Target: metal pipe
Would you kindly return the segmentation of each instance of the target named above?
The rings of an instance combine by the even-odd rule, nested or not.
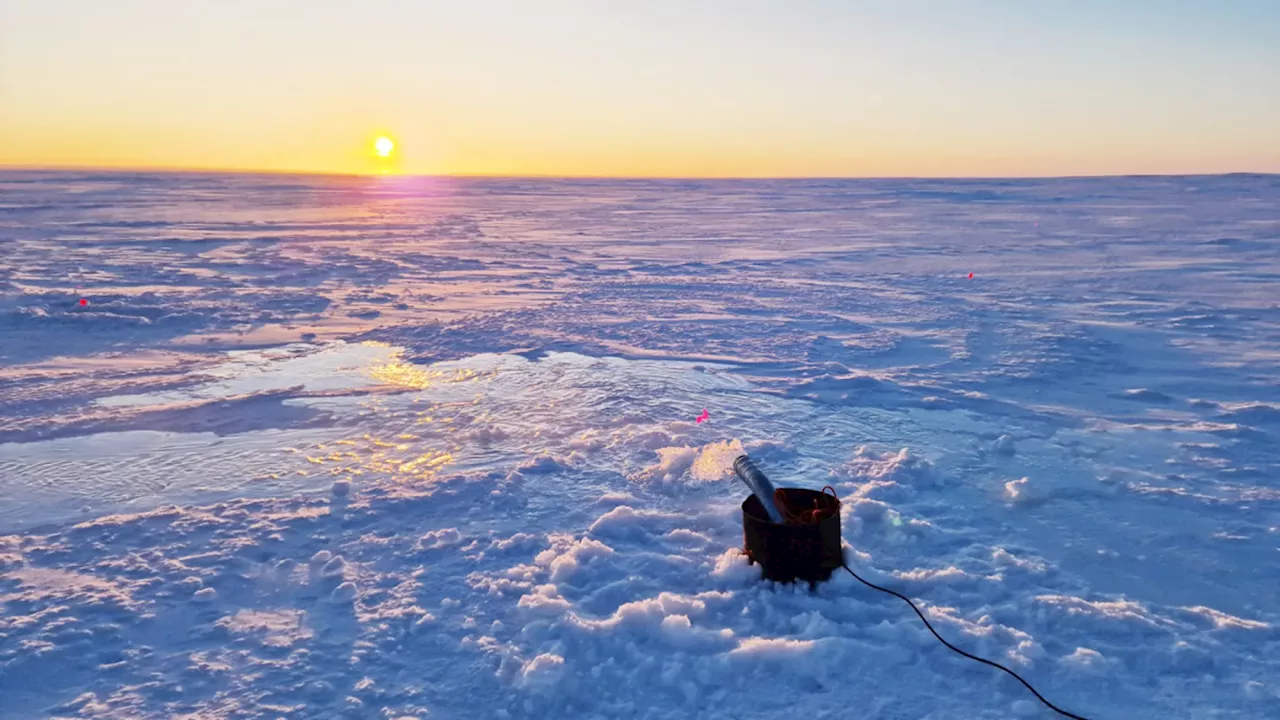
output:
[[[751,490],[760,502],[774,523],[783,523],[784,519],[776,505],[774,499],[775,488],[765,474],[744,454],[735,459],[733,466],[735,473]]]

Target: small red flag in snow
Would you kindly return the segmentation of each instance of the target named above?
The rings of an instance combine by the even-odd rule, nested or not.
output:
[[[89,303],[87,299],[81,298],[79,301],[79,305],[82,307],[87,306]]]
[[[696,423],[700,424],[702,422],[709,419],[708,410],[704,409],[701,415],[696,418]]]

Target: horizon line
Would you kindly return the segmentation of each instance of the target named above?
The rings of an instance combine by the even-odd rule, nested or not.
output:
[[[990,175],[724,175],[697,176],[691,175],[608,175],[469,173],[399,173],[229,168],[213,168],[170,166],[14,165],[0,163],[0,172],[64,172],[253,175],[307,176],[352,178],[377,177],[400,178],[531,180],[650,180],[673,181],[736,181],[825,180],[1050,180],[1128,178],[1257,176],[1280,176],[1280,171],[1268,172],[1246,171],[1163,173],[1137,173]]]

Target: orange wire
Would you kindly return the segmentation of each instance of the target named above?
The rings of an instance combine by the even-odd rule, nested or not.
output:
[[[774,497],[775,503],[783,517],[785,525],[817,525],[831,515],[834,511],[821,509],[818,499],[814,499],[814,509],[798,512],[792,509],[786,499],[783,489],[775,490]],[[839,508],[840,502],[835,490],[830,485],[823,488],[824,496],[827,490],[831,490],[831,495],[835,500],[836,508]]]

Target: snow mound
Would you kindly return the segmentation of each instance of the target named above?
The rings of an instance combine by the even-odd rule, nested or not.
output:
[[[562,472],[572,469],[567,460],[563,460],[546,453],[532,458],[520,464],[517,468],[519,472],[526,475],[547,474]]]
[[[1048,499],[1049,495],[1040,484],[1032,483],[1029,477],[1023,477],[1019,479],[1008,481],[1004,484],[1006,498],[1015,505],[1024,505],[1038,503]]]
[[[1040,560],[1016,556],[1002,548],[995,548],[992,552],[992,560],[996,565],[1007,568],[1011,567],[1020,569],[1032,573],[1043,573],[1047,571],[1048,567],[1046,563]]]
[[[755,661],[794,661],[804,657],[813,651],[815,644],[813,640],[799,640],[783,638],[769,638],[754,637],[744,639],[732,650],[728,653],[729,657],[747,659]]]
[[[549,568],[550,578],[553,582],[561,582],[567,580],[584,565],[594,558],[611,555],[615,552],[611,547],[591,538],[574,539],[570,536],[556,535],[551,538],[552,547],[538,554],[535,558],[535,563]]]
[[[1013,439],[1007,435],[1000,435],[991,447],[994,453],[1001,456],[1012,456],[1016,454],[1016,445]]]
[[[1280,405],[1258,401],[1236,403],[1222,403],[1218,405],[1220,419],[1244,425],[1265,426],[1280,426]]]
[[[487,425],[466,433],[465,437],[468,441],[482,446],[486,446],[506,439],[510,435],[502,428],[495,425]]]
[[[625,492],[608,492],[601,495],[595,502],[596,505],[619,505],[633,503],[637,500],[632,494]]]
[[[852,459],[845,465],[834,469],[833,475],[856,482],[860,480],[900,484],[910,487],[936,487],[941,485],[941,476],[931,462],[911,454],[908,448],[903,448],[896,452],[886,452],[877,454],[864,445],[857,448]]]
[[[455,528],[443,528],[445,529],[436,530],[425,533],[417,540],[417,547],[424,550],[430,550],[451,547],[458,545],[462,542],[463,537],[461,532]]]
[[[667,484],[698,484],[720,481],[733,477],[732,463],[739,456],[747,453],[739,439],[720,441],[697,447],[663,447],[655,449],[659,457],[659,462],[644,469],[635,477],[642,481],[655,481]]]
[[[572,450],[588,453],[595,453],[608,445],[609,441],[600,430],[592,428],[582,432],[569,441],[568,447]]]
[[[723,551],[716,559],[711,574],[715,578],[728,581],[735,585],[742,585],[757,581],[760,574],[759,568],[752,565],[745,554],[738,548]]]
[[[542,653],[528,662],[521,668],[518,683],[519,687],[541,694],[547,694],[554,690],[564,676],[565,672],[565,659],[552,653]]]
[[[612,509],[597,518],[589,527],[587,532],[593,536],[641,539],[663,533],[679,525],[684,519],[680,515],[656,510],[638,510],[630,506],[622,505]]]
[[[332,591],[329,598],[330,602],[336,605],[346,605],[352,603],[356,597],[357,591],[355,584],[349,581],[340,584]]]
[[[1077,647],[1075,651],[1069,655],[1061,658],[1059,663],[1076,671],[1091,675],[1099,675],[1104,672],[1108,663],[1102,654],[1089,648]]]
[[[335,556],[321,568],[320,575],[326,579],[332,579],[344,577],[346,570],[346,561],[340,556]]]
[[[1173,398],[1162,392],[1146,388],[1130,388],[1115,396],[1122,399],[1162,404],[1172,403]]]

